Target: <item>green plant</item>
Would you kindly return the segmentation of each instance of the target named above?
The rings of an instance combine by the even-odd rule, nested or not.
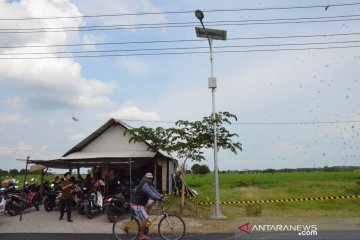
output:
[[[257,216],[261,215],[262,211],[262,205],[257,203],[253,203],[255,204],[247,204],[245,208],[246,214],[248,216]]]
[[[232,188],[233,186],[233,188],[236,187],[247,187],[251,185],[249,182],[250,181],[243,180],[239,180],[230,184]]]
[[[351,188],[348,188],[347,191],[348,192],[351,194],[356,195],[360,195],[360,181],[356,181],[355,186]]]

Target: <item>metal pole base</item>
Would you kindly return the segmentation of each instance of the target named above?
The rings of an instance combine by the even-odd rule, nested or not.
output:
[[[215,214],[211,216],[211,219],[216,220],[222,220],[227,219],[227,217],[223,215],[222,214],[220,210],[221,209],[215,209],[214,213]]]
[[[210,219],[217,220],[222,220],[227,219],[227,217],[223,215],[217,215],[219,216],[214,215],[210,217],[212,218]]]

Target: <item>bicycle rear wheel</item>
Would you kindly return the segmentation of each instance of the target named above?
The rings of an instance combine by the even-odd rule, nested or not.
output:
[[[139,237],[140,231],[140,225],[138,219],[135,218],[135,216],[128,214],[130,215],[125,215],[121,216],[114,222],[113,227],[113,233],[115,237],[119,240],[131,240],[136,239]]]
[[[174,215],[167,215],[169,216],[165,216],[159,221],[158,230],[159,234],[163,240],[178,240],[182,239],[185,234],[186,228],[185,224],[182,218],[178,216]]]

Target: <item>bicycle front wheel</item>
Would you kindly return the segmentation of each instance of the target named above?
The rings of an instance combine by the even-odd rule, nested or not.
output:
[[[182,239],[185,234],[186,228],[185,224],[182,218],[178,216],[174,215],[167,215],[162,218],[159,222],[158,229],[159,234],[163,240],[178,240]]]
[[[132,215],[124,215],[122,216],[121,216],[114,222],[113,227],[113,233],[115,237],[119,240],[133,240],[138,238],[140,233],[140,225],[138,219],[134,218],[136,217]]]

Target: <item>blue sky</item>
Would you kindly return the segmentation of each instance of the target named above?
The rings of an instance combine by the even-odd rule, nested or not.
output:
[[[180,119],[197,120],[211,113],[211,93],[207,86],[207,79],[210,75],[208,41],[183,41],[197,39],[193,25],[186,27],[138,28],[144,24],[162,24],[194,22],[199,26],[193,12],[198,8],[205,12],[204,22],[207,27],[227,30],[228,41],[214,41],[215,52],[229,50],[233,53],[214,53],[214,69],[218,84],[216,95],[216,107],[218,111],[229,111],[238,116],[238,122],[228,128],[239,134],[239,140],[243,145],[243,151],[235,155],[228,151],[219,151],[219,170],[313,167],[340,165],[360,165],[360,123],[360,47],[359,21],[356,16],[360,14],[360,5],[340,6],[335,5],[350,3],[346,1],[198,1],[182,1],[54,0],[0,1],[0,50],[1,58],[33,57],[37,59],[0,59],[0,169],[23,168],[24,164],[14,159],[29,157],[33,159],[51,159],[59,157],[103,124],[111,117],[136,121],[127,121],[131,126],[170,127],[170,123]],[[166,52],[205,52],[201,54],[192,54],[77,58],[75,52],[67,58],[38,59],[46,57],[65,56],[54,52],[128,50],[114,54],[129,54],[130,49],[195,48],[199,49],[179,50],[170,50]],[[137,28],[93,31],[78,31],[85,26],[135,25]],[[186,12],[178,13],[127,15],[112,17],[86,17],[92,15],[142,13]],[[270,24],[269,19],[297,19],[303,23]],[[34,28],[40,29],[74,27],[76,31],[36,32]],[[328,47],[322,50],[273,51],[277,49],[309,47]],[[4,33],[4,29],[32,29],[30,33]],[[182,40],[183,42],[142,44],[133,42],[165,41]],[[213,168],[212,151],[206,151],[207,164]],[[110,45],[90,45],[94,44],[132,42],[132,44]],[[220,21],[238,21],[239,25],[226,25]],[[271,51],[233,52],[254,49]],[[239,47],[245,45],[269,45],[260,47]],[[64,45],[55,47],[28,47],[35,46]],[[281,44],[304,44],[308,45],[297,45],[274,46]],[[74,18],[52,18],[58,16],[69,16]],[[79,118],[78,122],[72,121],[72,116]],[[20,18],[39,18],[24,21]],[[212,11],[208,10],[238,10],[234,11]],[[313,36],[299,38],[288,36]],[[320,38],[313,35],[329,35]],[[3,48],[15,45],[19,48]],[[81,45],[71,48],[72,43]],[[338,16],[347,16],[345,21]],[[263,10],[265,8],[287,8]],[[308,43],[328,43],[314,45]],[[25,53],[44,53],[30,55]],[[153,54],[162,50],[153,50]]]

